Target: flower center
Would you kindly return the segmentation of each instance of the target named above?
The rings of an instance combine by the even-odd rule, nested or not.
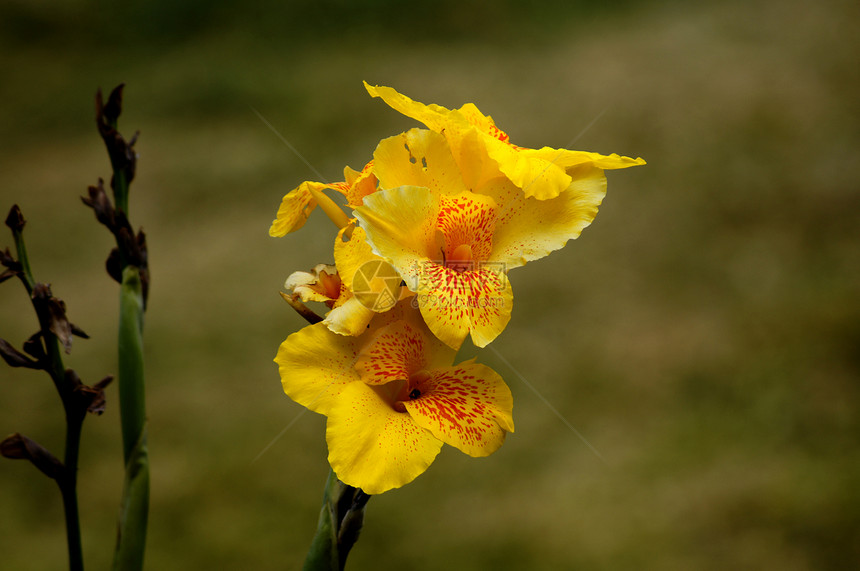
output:
[[[451,252],[446,260],[446,266],[451,269],[458,272],[463,272],[474,269],[474,258],[472,249],[469,244],[460,244]]]
[[[319,275],[318,285],[322,286],[322,293],[331,299],[334,300],[339,297],[341,286],[341,281],[340,276],[336,273],[330,275],[323,270]]]
[[[415,400],[420,398],[425,390],[425,384],[431,377],[429,372],[423,369],[410,375],[409,379],[402,382],[395,400],[394,405],[395,410],[399,412],[406,412],[404,402],[408,400]]]

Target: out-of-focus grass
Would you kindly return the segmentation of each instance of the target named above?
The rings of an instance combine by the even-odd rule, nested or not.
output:
[[[620,569],[837,569],[860,558],[860,466],[857,412],[860,333],[860,193],[856,3],[759,0],[690,6],[666,2],[620,4],[611,10],[553,9],[536,15],[506,4],[426,4],[420,18],[382,1],[365,14],[336,1],[311,9],[252,2],[239,15],[228,2],[97,9],[85,2],[53,7],[8,3],[0,53],[0,208],[21,204],[34,272],[67,302],[70,318],[93,337],[77,341],[68,362],[90,383],[115,370],[116,288],[102,270],[112,240],[77,199],[109,166],[92,121],[93,90],[127,82],[122,131],[140,130],[138,174],[131,195],[132,220],[148,233],[153,284],[145,331],[153,482],[147,568],[298,568],[313,532],[326,471],[323,417],[305,413],[258,461],[253,459],[303,410],[283,396],[272,359],[279,341],[304,324],[276,296],[286,274],[329,260],[333,226],[317,215],[299,235],[276,240],[265,234],[283,193],[314,174],[255,117],[257,108],[327,179],[337,179],[344,164],[361,167],[379,139],[415,125],[364,94],[360,80],[393,86],[419,100],[453,106],[472,100],[523,146],[565,146],[598,116],[597,122],[574,141],[574,148],[644,156],[649,166],[609,174],[609,194],[594,225],[562,251],[511,273],[516,305],[511,325],[492,346],[517,370],[513,371],[491,350],[463,349],[501,372],[514,391],[517,431],[495,456],[476,461],[448,448],[414,484],[371,500],[362,538],[350,558],[353,569]],[[53,485],[23,462],[1,462],[0,519],[4,568],[61,569],[65,558],[59,498]],[[115,387],[110,388],[107,413],[85,422],[80,479],[84,549],[90,568],[106,568],[110,559],[122,470]],[[0,433],[22,432],[60,453],[62,443],[61,408],[46,378],[0,367]],[[0,336],[20,345],[36,326],[20,287],[6,282],[0,291]],[[522,374],[607,459],[603,463],[519,380]]]

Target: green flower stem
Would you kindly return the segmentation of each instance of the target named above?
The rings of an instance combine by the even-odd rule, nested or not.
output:
[[[348,553],[357,540],[363,523],[364,508],[370,497],[359,489],[344,484],[330,471],[327,481],[316,533],[313,539],[303,567],[303,571],[343,571]]]
[[[129,185],[123,170],[118,170],[115,166],[114,171],[114,178],[113,187],[115,208],[120,211],[128,215],[128,195]]]
[[[73,403],[72,388],[68,386],[59,341],[50,328],[49,318],[33,302],[40,324],[40,328],[50,366],[47,370],[62,400],[66,418],[66,435],[64,461],[61,476],[56,479],[63,501],[70,571],[83,571],[83,566],[78,501],[76,488],[77,472],[82,425],[87,411]],[[21,278],[28,293],[32,296],[36,283],[32,275],[22,230],[13,227],[12,232],[21,269]]]
[[[18,261],[22,267],[22,280],[28,293],[31,294],[35,286],[35,282],[32,276],[32,272],[30,268],[29,261],[23,237],[23,232],[19,229],[13,227],[12,231],[18,257]]]
[[[143,355],[143,307],[142,288],[138,267],[129,265],[123,269],[120,295],[119,350],[119,390],[123,446],[126,475],[118,525],[118,536],[113,569],[118,570],[139,570],[143,567],[149,494],[149,471],[147,447]]]
[[[70,571],[83,571],[83,559],[79,518],[78,501],[76,488],[79,447],[83,421],[86,413],[80,414],[70,413],[69,407],[66,407],[67,428],[63,478],[57,480],[62,495],[66,525],[69,562]]]

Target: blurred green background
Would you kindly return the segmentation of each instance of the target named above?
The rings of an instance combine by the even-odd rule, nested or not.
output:
[[[257,118],[256,109],[328,180],[339,180],[344,165],[362,168],[379,140],[417,125],[366,95],[360,80],[394,87],[414,98],[451,107],[474,101],[522,146],[555,146],[644,157],[649,166],[608,173],[609,193],[594,224],[563,250],[511,273],[516,302],[510,327],[479,358],[506,378],[515,396],[516,433],[491,458],[475,460],[447,447],[423,477],[370,501],[363,537],[350,556],[350,569],[842,569],[860,558],[860,247],[860,34],[860,5],[851,0],[567,2],[310,2],[7,0],[0,7],[0,210],[18,202],[28,221],[26,233],[33,271],[67,302],[69,317],[93,338],[77,341],[67,361],[89,384],[114,371],[118,288],[102,269],[113,240],[77,198],[110,169],[93,117],[94,90],[127,83],[120,129],[128,136],[140,129],[138,173],[131,194],[131,222],[147,231],[153,282],[145,330],[152,492],[147,569],[299,569],[313,533],[326,474],[324,420],[284,397],[272,359],[281,340],[304,324],[276,295],[288,273],[331,259],[332,223],[316,214],[300,234],[273,240],[266,233],[283,194],[315,174]],[[0,546],[3,569],[61,569],[67,564],[60,499],[54,485],[25,462],[0,461]],[[79,485],[85,557],[91,570],[109,567],[122,472],[116,386],[111,386],[106,413],[85,422]],[[64,428],[60,403],[47,377],[0,364],[0,437],[19,430],[61,455]],[[0,287],[0,336],[19,346],[37,326],[21,286],[9,281]],[[601,460],[519,379],[521,373],[606,460]],[[12,246],[11,235],[2,227],[0,246]]]

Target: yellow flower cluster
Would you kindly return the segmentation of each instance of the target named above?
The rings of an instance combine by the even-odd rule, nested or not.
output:
[[[295,299],[324,302],[330,309],[324,320],[286,338],[275,357],[285,392],[300,404],[327,417],[326,437],[330,463],[340,481],[374,495],[403,485],[425,471],[445,443],[473,456],[487,456],[499,448],[513,427],[511,392],[497,373],[473,360],[453,365],[455,354],[468,335],[478,348],[488,345],[503,331],[511,317],[513,294],[507,275],[510,270],[561,248],[593,221],[606,190],[605,170],[645,164],[643,159],[551,148],[529,149],[511,145],[508,135],[471,103],[454,110],[418,103],[390,88],[364,84],[371,95],[426,125],[380,141],[370,162],[360,172],[346,167],[343,183],[304,182],[284,197],[269,234],[281,237],[302,227],[317,205],[341,228],[334,242],[334,265],[319,264],[310,272],[295,272],[285,283]],[[325,192],[340,192],[352,212],[347,215]]]

